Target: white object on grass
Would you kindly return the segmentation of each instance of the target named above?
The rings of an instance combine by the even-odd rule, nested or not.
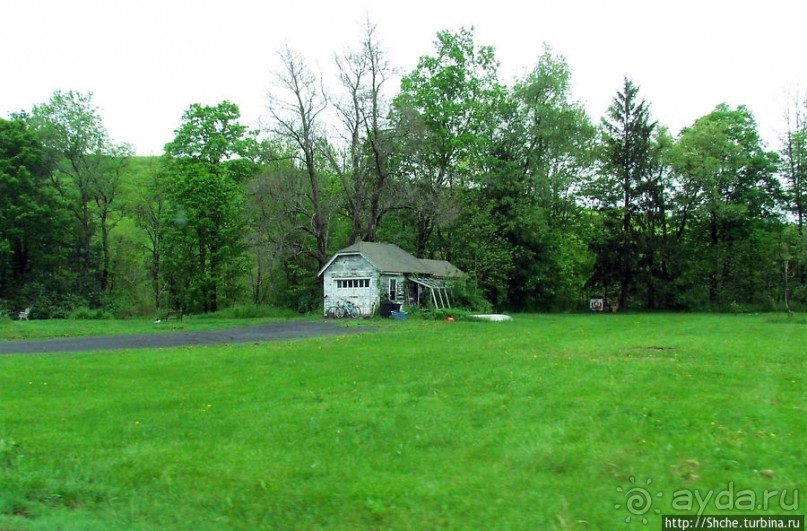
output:
[[[508,321],[512,320],[512,316],[501,314],[477,314],[472,316],[472,317],[483,320],[494,321]]]

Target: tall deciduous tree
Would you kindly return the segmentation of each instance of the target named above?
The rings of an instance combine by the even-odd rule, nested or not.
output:
[[[224,175],[239,182],[254,174],[256,168],[252,160],[256,153],[257,144],[254,138],[255,134],[238,121],[240,117],[240,111],[237,105],[226,100],[214,106],[208,106],[195,103],[183,114],[183,123],[175,132],[175,139],[165,146],[166,153],[175,159],[185,160],[205,165],[208,172],[217,175]]]
[[[518,154],[518,167],[521,174],[522,190],[510,200],[514,203],[522,203],[523,214],[514,218],[523,220],[519,225],[511,225],[509,233],[514,245],[519,248],[512,291],[522,308],[554,308],[564,300],[578,296],[587,277],[581,267],[588,253],[582,243],[581,206],[576,196],[582,184],[593,174],[596,132],[581,104],[571,98],[571,71],[565,59],[546,47],[534,69],[514,86],[511,97],[514,112],[507,125],[511,143]]]
[[[776,156],[764,149],[752,114],[744,105],[732,110],[727,104],[720,104],[709,114],[696,120],[694,124],[683,131],[672,151],[671,156],[680,181],[678,188],[683,191],[679,214],[679,235],[685,230],[691,231],[691,259],[696,258],[688,268],[691,273],[700,274],[707,279],[708,303],[722,305],[732,302],[743,303],[755,298],[755,293],[764,293],[771,285],[769,258],[764,258],[763,234],[778,230],[776,211],[780,196],[779,184],[774,175]]]
[[[255,151],[254,141],[246,128],[236,121],[241,117],[236,105],[226,101],[216,106],[192,105],[184,114],[181,126],[177,129],[174,141],[166,145],[167,164],[171,181],[167,184],[169,205],[168,212],[170,224],[163,241],[164,249],[161,256],[166,266],[175,302],[187,310],[216,311],[221,299],[232,296],[238,274],[242,272],[244,250],[242,209],[244,200],[240,182],[257,168],[245,157]]]
[[[110,274],[110,250],[107,237],[115,224],[112,219],[122,168],[133,151],[126,145],[113,145],[104,126],[98,109],[92,101],[92,93],[66,92],[56,91],[49,102],[33,107],[30,122],[49,154],[51,181],[64,200],[76,223],[76,258],[81,281],[80,292],[94,300],[109,289]],[[100,228],[101,235],[100,261],[93,246]]]
[[[524,78],[515,84],[512,94],[516,108],[515,120],[511,120],[511,133],[520,136],[524,172],[532,183],[537,200],[558,222],[558,228],[562,228],[579,206],[573,195],[580,190],[581,183],[590,178],[594,161],[596,132],[581,103],[573,101],[571,95],[571,70],[564,57],[552,54],[550,47],[546,47],[534,69]]]
[[[414,216],[416,237],[415,246],[418,253],[423,255],[436,227],[449,227],[458,214],[454,193],[455,188],[462,189],[477,179],[479,167],[478,162],[488,150],[488,144],[496,127],[496,113],[504,93],[497,76],[498,63],[492,47],[475,45],[473,31],[464,28],[455,33],[444,31],[437,34],[435,55],[421,57],[415,70],[402,79],[401,92],[394,102],[400,126],[408,133],[405,157],[413,193],[409,199]]]
[[[45,301],[37,298],[37,288],[42,287],[52,293],[64,293],[60,287],[63,273],[66,250],[63,241],[64,236],[65,212],[60,200],[50,185],[46,165],[44,149],[22,119],[9,121],[0,119],[0,299],[8,300],[20,307],[41,304]]]

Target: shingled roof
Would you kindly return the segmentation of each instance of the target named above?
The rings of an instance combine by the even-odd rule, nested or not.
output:
[[[337,257],[352,254],[358,254],[362,256],[383,273],[416,274],[424,274],[442,278],[463,276],[463,272],[448,262],[440,260],[419,259],[393,244],[360,241],[337,252],[319,272],[319,276],[326,270]]]
[[[430,274],[436,277],[444,278],[464,276],[464,273],[459,269],[449,262],[444,260],[419,259],[420,262],[428,269]]]

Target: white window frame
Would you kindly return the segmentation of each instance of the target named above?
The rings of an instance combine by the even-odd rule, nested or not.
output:
[[[345,289],[353,289],[370,288],[370,278],[343,278],[341,279],[335,279],[336,285],[336,289],[340,290]]]
[[[397,301],[397,296],[398,278],[389,278],[388,283],[388,296],[390,301]]]

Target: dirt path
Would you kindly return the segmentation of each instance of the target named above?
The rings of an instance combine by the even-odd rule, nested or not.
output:
[[[67,338],[0,342],[0,354],[24,354],[129,349],[158,348],[197,345],[252,343],[314,337],[342,335],[376,330],[368,327],[346,327],[342,324],[327,322],[291,321],[228,329],[132,335],[119,335]]]

